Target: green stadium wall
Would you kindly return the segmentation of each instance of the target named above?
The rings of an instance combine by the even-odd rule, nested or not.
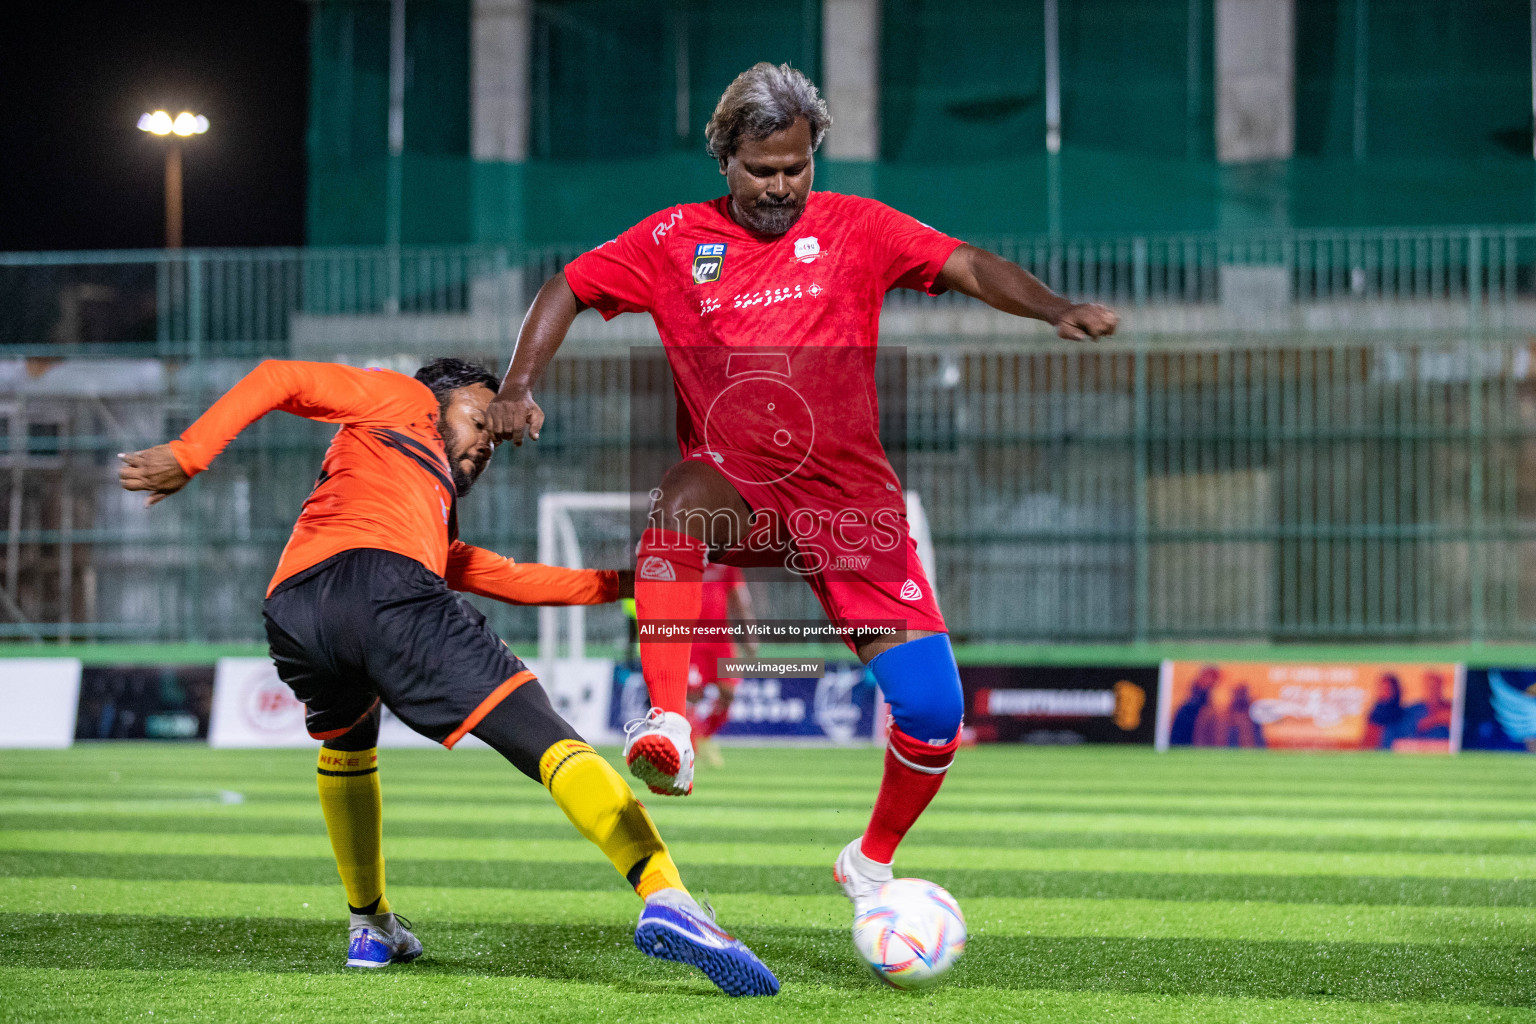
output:
[[[1370,5],[1364,49],[1355,46],[1355,0],[1297,0],[1296,156],[1280,163],[1225,167],[1214,162],[1213,4],[1103,0],[1061,5],[1063,141],[1058,228],[1069,234],[1182,231],[1242,227],[1325,227],[1524,223],[1536,218],[1536,167],[1531,158],[1530,10],[1511,0],[1471,0],[1454,6],[1422,0]],[[696,2],[579,1],[534,3],[529,160],[515,165],[470,160],[468,0],[413,0],[408,6],[402,237],[406,243],[492,242],[531,245],[599,242],[658,208],[720,195],[724,184],[703,149],[702,127],[717,97],[734,74],[754,60],[790,61],[815,76],[820,70],[820,3],[808,0],[786,11]],[[999,1],[886,0],[882,38],[881,159],[875,163],[820,161],[818,187],[873,195],[951,232],[974,238],[1041,233],[1053,227],[1043,132],[1042,4]],[[388,5],[360,0],[320,0],[312,5],[307,239],[311,245],[374,244],[385,240]],[[688,132],[677,132],[675,69],[678,39],[689,45]],[[1357,72],[1366,126],[1356,147]]]

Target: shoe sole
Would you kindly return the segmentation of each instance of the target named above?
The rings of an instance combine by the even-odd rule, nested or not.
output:
[[[671,743],[657,737],[643,737],[635,741],[629,752],[626,762],[633,775],[645,783],[650,790],[658,795],[673,796],[687,795],[691,793],[691,785],[686,789],[678,789],[675,784],[676,775],[680,768],[677,750]]]
[[[680,932],[664,925],[645,923],[637,928],[634,939],[636,948],[647,956],[682,963],[697,968],[730,997],[775,995],[779,990],[779,982],[761,962],[750,961],[740,955],[693,941]]]
[[[349,958],[346,962],[346,967],[375,969],[397,964],[409,963],[420,957],[424,951],[421,947],[416,950],[394,956],[390,960],[381,962],[355,959]]]

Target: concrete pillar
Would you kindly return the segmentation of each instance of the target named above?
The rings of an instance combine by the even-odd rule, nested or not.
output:
[[[532,0],[473,0],[471,37],[471,152],[474,160],[519,163],[527,160],[529,129],[529,77]]]
[[[823,60],[820,87],[835,122],[820,153],[835,160],[874,161],[879,158],[880,50],[881,3],[877,0],[823,0],[822,9]]]
[[[524,165],[529,155],[532,0],[473,0],[471,19],[471,112],[472,236],[477,242],[516,243],[525,237]],[[503,273],[493,282],[480,281],[473,293],[475,309],[494,308],[504,316],[521,309],[520,277]],[[496,301],[488,304],[487,296],[494,296]]]
[[[1295,95],[1295,0],[1215,0],[1216,146],[1218,160],[1226,164],[1289,159],[1294,153]]]

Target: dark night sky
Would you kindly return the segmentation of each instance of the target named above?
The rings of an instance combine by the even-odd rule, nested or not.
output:
[[[302,0],[131,0],[41,3],[0,1],[0,235],[0,250],[160,247],[163,243],[163,151],[160,140],[136,129],[137,116],[145,110],[190,108],[210,117],[210,132],[188,142],[185,160],[185,241],[188,246],[301,245],[303,238],[308,9]]]

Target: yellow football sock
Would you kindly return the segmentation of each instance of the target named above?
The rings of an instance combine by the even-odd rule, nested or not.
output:
[[[317,772],[319,799],[333,851],[350,906],[361,912],[385,914],[390,911],[384,895],[385,866],[382,851],[382,808],[376,749],[352,752],[340,751],[322,747],[319,753]]]
[[[562,740],[552,745],[540,758],[540,778],[564,813],[583,836],[596,844],[643,898],[665,887],[687,891],[651,818],[616,771],[588,745],[576,740]]]

